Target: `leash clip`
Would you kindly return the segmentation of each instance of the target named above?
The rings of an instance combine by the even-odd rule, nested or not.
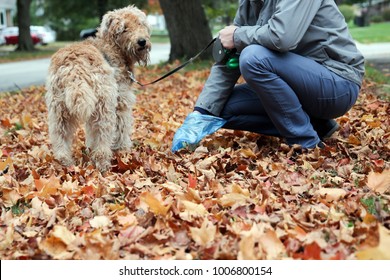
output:
[[[136,83],[141,86],[145,86],[142,84],[137,80],[136,79],[133,72],[129,71],[127,71],[131,80],[135,83]]]

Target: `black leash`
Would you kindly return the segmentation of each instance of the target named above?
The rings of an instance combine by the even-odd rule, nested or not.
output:
[[[216,40],[218,38],[214,38],[207,44],[208,45],[204,48],[197,54],[184,63],[165,74],[159,78],[151,82],[144,84],[143,84],[136,80],[133,73],[129,71],[128,72],[131,80],[141,86],[145,86],[153,84],[158,82],[164,79],[178,71],[186,66],[191,63],[207,50]]]

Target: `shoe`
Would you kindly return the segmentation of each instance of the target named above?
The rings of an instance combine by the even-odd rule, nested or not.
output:
[[[314,130],[316,130],[319,137],[322,140],[326,139],[332,136],[334,132],[338,130],[339,126],[337,122],[333,119],[311,119],[311,122],[313,126]]]
[[[210,115],[204,115],[198,112],[191,112],[187,117],[182,125],[176,132],[174,136],[171,150],[174,152],[180,149],[188,147],[193,148],[206,136],[215,132],[223,126],[227,122],[224,119]]]

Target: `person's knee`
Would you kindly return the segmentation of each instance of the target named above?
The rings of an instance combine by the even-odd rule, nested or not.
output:
[[[269,57],[271,56],[271,51],[266,48],[262,46],[258,45],[250,45],[243,49],[240,55],[239,61],[240,69],[241,73],[246,81],[251,80],[255,73],[257,75],[263,71],[267,72],[269,71],[267,62]]]

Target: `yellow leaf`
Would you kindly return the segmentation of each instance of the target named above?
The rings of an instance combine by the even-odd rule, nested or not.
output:
[[[354,135],[350,135],[348,139],[348,143],[354,145],[361,145],[361,141],[355,136]]]
[[[31,115],[27,114],[26,114],[22,116],[21,122],[24,128],[28,127],[32,127],[32,120]]]
[[[318,195],[321,196],[325,197],[326,201],[330,202],[333,201],[337,201],[344,197],[347,193],[345,190],[338,188],[320,188],[317,192]]]
[[[368,125],[369,126],[372,128],[377,128],[381,126],[383,124],[379,121],[375,121],[373,122],[369,122]]]
[[[11,167],[13,163],[10,157],[8,156],[6,160],[4,162],[0,162],[0,175],[7,173],[9,168]]]
[[[303,160],[303,164],[302,168],[305,170],[315,170],[311,164],[307,161]]]
[[[250,158],[256,158],[256,156],[253,152],[252,150],[248,149],[243,149],[239,150],[239,152],[243,157]]]
[[[59,225],[55,225],[53,230],[52,235],[61,240],[64,244],[68,245],[74,241],[75,240],[75,236],[64,226]]]
[[[57,194],[59,188],[61,188],[60,179],[53,175],[48,179],[42,178],[39,179],[35,179],[35,186],[38,191],[38,192],[37,196],[41,198],[47,198],[53,195]]]
[[[234,193],[243,194],[245,196],[249,197],[249,193],[248,189],[242,189],[242,187],[241,186],[237,184],[233,184],[232,187],[232,192]]]
[[[141,194],[140,199],[149,206],[150,211],[156,215],[160,215],[165,216],[167,213],[170,207],[170,205],[166,206],[163,205],[161,201],[160,201],[156,198],[150,193],[149,192],[145,192]]]
[[[254,239],[252,235],[248,235],[250,236],[243,236],[239,244],[239,248],[238,259],[241,260],[254,260],[259,259],[256,257],[255,250],[255,243]]]
[[[206,219],[204,219],[204,220],[201,227],[202,228],[190,227],[190,231],[192,236],[192,238],[198,245],[206,247],[212,242],[214,241],[216,233],[217,227],[215,226],[210,222]]]
[[[64,243],[59,239],[52,235],[50,236],[39,243],[39,248],[55,259],[69,259],[72,257],[73,253],[67,251],[67,245]]]
[[[380,127],[381,126],[381,122],[380,119],[376,118],[372,115],[371,114],[369,115],[365,115],[361,118],[361,122],[366,122],[368,126],[370,126],[372,128]]]
[[[3,189],[3,200],[4,206],[9,207],[11,207],[16,204],[18,200],[22,197],[17,191],[13,189],[11,190],[7,189]]]
[[[235,205],[242,205],[246,204],[248,197],[243,194],[237,193],[229,193],[231,194],[226,194],[221,197],[218,201],[218,202],[221,206],[228,207]]]
[[[182,203],[185,209],[184,211],[180,213],[180,217],[184,220],[188,221],[192,221],[193,218],[199,217],[203,217],[207,215],[209,213],[208,212],[204,206],[203,204],[199,203],[199,204],[188,201],[182,201]]]
[[[152,148],[155,149],[161,146],[161,142],[156,140],[157,139],[151,138],[144,141],[145,146],[146,145],[148,145]]]
[[[259,243],[263,249],[266,253],[267,259],[279,259],[284,255],[286,250],[283,244],[277,236],[275,231],[273,230],[268,230],[267,232],[260,236],[259,241]]]
[[[367,186],[373,190],[373,191],[378,192],[383,194],[384,193],[390,189],[390,169],[386,169],[381,173],[370,172],[367,178]]]
[[[380,225],[379,228],[379,244],[377,247],[369,248],[361,250],[356,253],[357,258],[361,260],[390,260],[390,231],[385,228],[384,226]]]
[[[364,122],[371,122],[375,121],[375,117],[374,119],[373,115],[369,114],[370,115],[364,115],[361,117],[361,121]]]

